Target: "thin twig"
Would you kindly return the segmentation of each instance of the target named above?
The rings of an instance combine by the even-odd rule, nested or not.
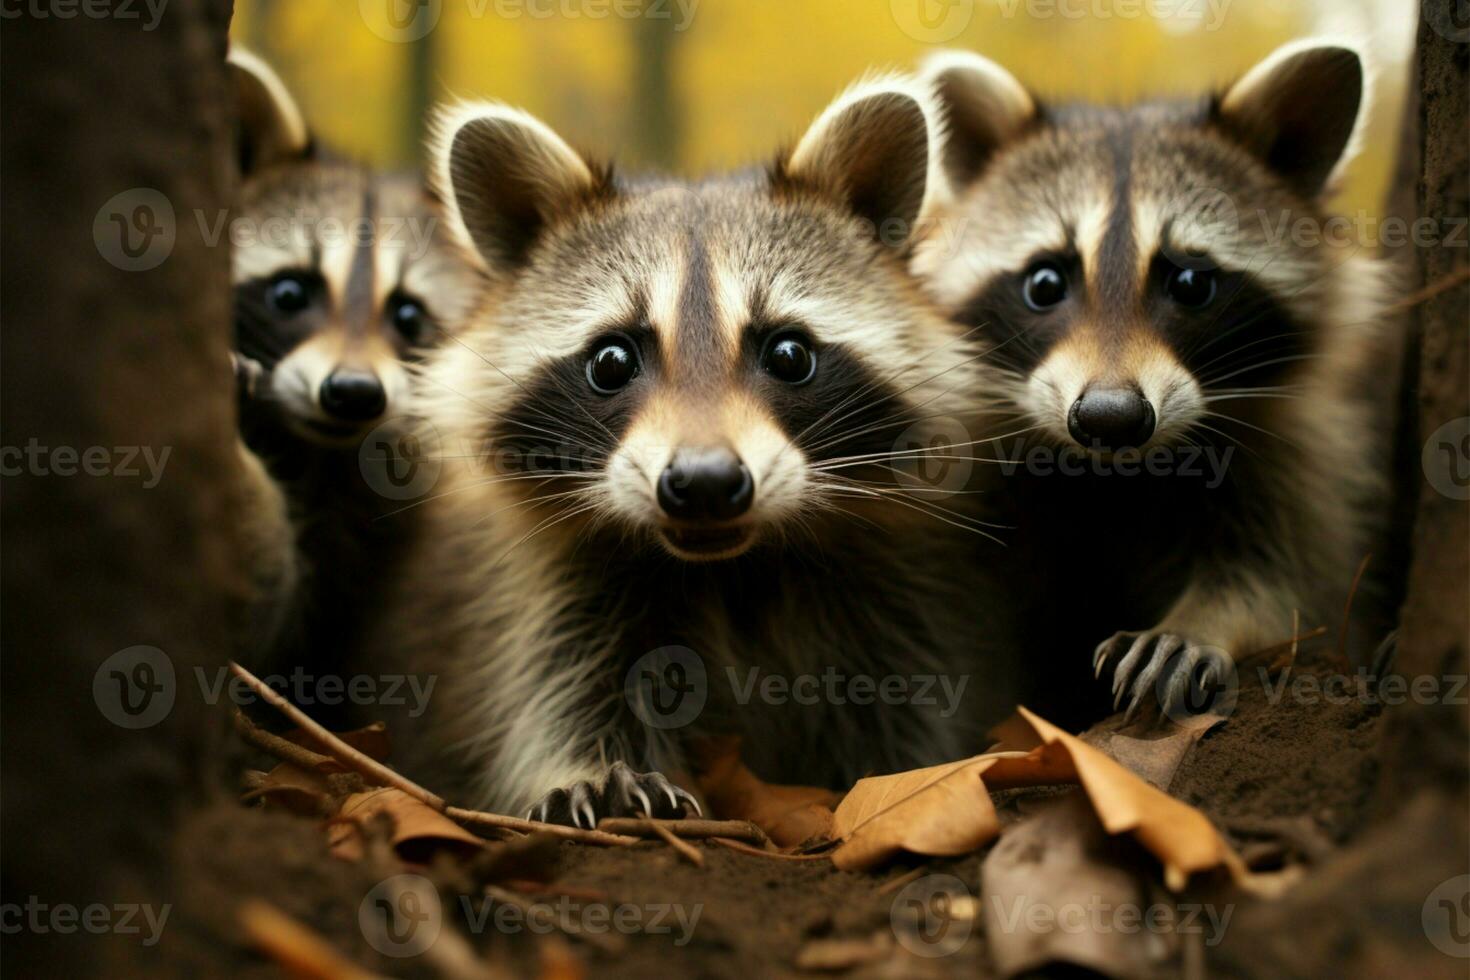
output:
[[[743,820],[679,819],[665,820],[653,820],[646,818],[605,818],[598,823],[600,829],[615,833],[646,836],[657,833],[660,827],[666,829],[682,838],[697,839],[719,836],[740,840],[756,845],[764,845],[768,840],[764,832],[756,824]]]
[[[337,761],[332,756],[317,753],[288,739],[265,730],[255,724],[237,707],[234,711],[235,728],[245,740],[280,760],[288,762],[308,771],[315,771],[325,764]]]
[[[640,820],[640,830],[647,830],[661,838],[689,862],[697,867],[703,868],[705,863],[703,855],[694,847],[674,834],[666,825],[665,821],[656,821],[644,814]]]
[[[446,806],[442,812],[450,818],[465,824],[517,831],[523,833],[544,833],[565,839],[586,843],[613,846],[627,846],[640,843],[641,839],[637,837],[528,820],[499,814],[470,810],[455,806]]]
[[[444,799],[353,747],[315,721],[242,666],[232,661],[229,669],[266,702],[279,710],[325,749],[332,759],[379,785],[396,788],[451,818],[466,823],[528,833],[543,832],[566,839],[587,843],[623,846],[638,843],[638,838],[544,823],[450,806]]]
[[[349,768],[384,785],[398,789],[440,812],[445,812],[448,805],[442,798],[348,744],[315,721],[246,669],[232,661],[229,668],[264,700],[283,713],[314,739],[334,758]]]
[[[1351,614],[1355,598],[1362,579],[1371,559],[1372,555],[1367,553],[1358,567],[1353,579],[1346,602],[1341,630],[1339,635],[1337,652],[1340,660],[1347,661],[1346,645]]]
[[[1408,310],[1470,279],[1470,264],[1461,267],[1412,294],[1385,308],[1382,312],[1386,314],[1392,314]]]
[[[830,860],[830,854],[788,854],[783,852],[771,850],[763,850],[733,839],[719,836],[707,838],[710,841],[740,853],[766,858],[794,861]]]
[[[881,897],[889,894],[902,888],[930,870],[929,868],[919,867],[887,882],[877,890],[876,896]]]

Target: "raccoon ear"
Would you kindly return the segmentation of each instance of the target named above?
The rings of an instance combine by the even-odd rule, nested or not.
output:
[[[947,177],[954,187],[963,187],[977,179],[996,151],[1023,131],[1036,119],[1038,112],[1034,99],[1015,77],[993,61],[969,52],[952,50],[939,52],[924,60],[920,70],[921,79],[932,88],[945,116],[946,130],[943,145],[943,160]]]
[[[1226,91],[1217,104],[1215,120],[1304,196],[1314,198],[1330,187],[1342,167],[1356,151],[1354,143],[1364,106],[1365,72],[1362,57],[1355,51],[1342,45],[1308,41],[1289,44],[1271,54]]]
[[[811,187],[834,198],[874,226],[883,242],[903,245],[912,240],[934,194],[937,173],[935,111],[925,89],[916,82],[898,75],[859,83],[837,99],[815,121],[790,154],[776,165],[775,180]]]
[[[311,138],[299,108],[281,79],[267,63],[249,51],[236,47],[229,52],[228,61],[235,86],[238,121],[237,156],[242,176],[250,176],[272,165],[289,160],[308,158],[311,154]]]
[[[606,180],[547,126],[528,114],[497,103],[463,104],[443,111],[435,122],[430,148],[433,186],[445,202],[461,231],[493,268],[513,268],[523,263],[530,249],[551,221],[605,190]]]

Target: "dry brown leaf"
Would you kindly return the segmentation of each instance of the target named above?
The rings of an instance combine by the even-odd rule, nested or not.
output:
[[[971,852],[994,838],[999,833],[999,822],[981,774],[996,762],[996,756],[984,755],[960,761],[886,776],[870,777],[860,780],[836,808],[833,831],[844,843],[831,855],[835,866],[844,870],[863,870],[881,864],[905,850],[931,856],[956,855]]]
[[[839,798],[837,793],[819,788],[765,783],[746,767],[740,758],[738,737],[706,738],[691,750],[698,773],[696,783],[714,818],[747,820],[758,825],[778,847],[793,847],[813,838],[832,837],[833,807]]]
[[[329,844],[334,854],[349,860],[359,859],[363,852],[363,833],[368,824],[382,813],[393,822],[389,841],[401,858],[412,863],[426,863],[433,853],[446,849],[466,857],[484,849],[486,841],[461,827],[447,817],[401,790],[387,787],[350,795],[343,801],[329,833]]]
[[[244,803],[259,800],[270,806],[276,806],[304,816],[330,816],[334,810],[334,794],[328,784],[325,773],[319,770],[308,770],[291,763],[282,762],[266,773],[261,774],[256,784],[241,796]]]
[[[1080,783],[1104,829],[1110,834],[1130,833],[1163,863],[1166,885],[1179,891],[1191,873],[1224,867],[1242,882],[1249,876],[1242,862],[1203,814],[1155,787],[1103,752],[1045,721],[1022,707],[1017,712],[1041,744],[1031,751],[990,753],[935,767],[861,780],[837,808],[833,834],[844,842],[831,856],[836,866],[849,871],[872,868],[905,851],[932,856],[956,855],[979,848],[999,834],[999,822],[989,795],[990,790],[1040,785]]]
[[[1060,768],[1059,753],[1069,761],[1105,830],[1110,834],[1130,833],[1163,863],[1165,884],[1172,890],[1182,890],[1189,874],[1224,867],[1241,880],[1248,875],[1241,861],[1204,814],[1158,789],[1101,751],[1045,721],[1021,707],[1017,712],[1032,726],[1044,744],[1035,754],[1050,757],[1050,764]],[[1025,775],[1025,759],[1007,759],[996,763],[986,779],[998,786],[997,776]]]

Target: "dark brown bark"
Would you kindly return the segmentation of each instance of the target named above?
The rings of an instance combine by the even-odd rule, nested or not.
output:
[[[1465,443],[1470,407],[1470,284],[1461,282],[1413,308],[1409,326],[1418,353],[1418,379],[1410,391],[1419,421],[1400,459],[1412,467],[1417,499],[1406,599],[1401,612],[1396,672],[1408,678],[1437,678],[1450,684],[1470,674],[1470,503],[1464,499],[1470,466],[1470,446]],[[1438,242],[1416,250],[1410,293],[1446,283],[1470,264],[1465,225],[1470,202],[1470,22],[1455,27],[1456,6],[1463,18],[1465,5],[1454,0],[1426,0],[1419,30],[1415,67],[1419,78],[1416,118],[1418,178],[1414,185],[1418,215],[1434,219]],[[1383,790],[1390,807],[1426,787],[1464,793],[1470,768],[1470,711],[1462,688],[1458,698],[1410,702],[1387,709]],[[1464,852],[1457,856],[1461,872],[1467,869]]]
[[[220,756],[214,720],[224,709],[205,704],[194,668],[211,672],[229,656],[238,580],[231,497],[236,483],[231,385],[227,355],[230,296],[226,242],[207,245],[195,213],[214,218],[229,200],[226,148],[231,138],[223,61],[232,0],[169,0],[155,24],[144,4],[113,5],[109,17],[90,16],[81,8],[26,6],[1,29],[4,198],[0,242],[3,253],[3,387],[0,391],[4,463],[0,721],[3,726],[3,892],[6,903],[74,904],[170,903],[169,835],[179,815],[209,782],[209,760]],[[61,931],[45,917],[4,938],[6,975],[93,976],[109,963],[157,956],[135,935]],[[146,721],[170,685],[174,705],[157,724],[132,730],[116,723],[123,683]],[[165,260],[146,271],[133,271],[121,237],[129,223],[130,250],[175,239]],[[137,645],[155,646],[151,677],[109,657]],[[154,453],[156,486],[135,447]],[[160,689],[146,702],[140,679]]]

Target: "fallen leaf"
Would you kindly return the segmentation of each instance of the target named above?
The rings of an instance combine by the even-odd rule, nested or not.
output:
[[[834,866],[844,870],[863,870],[881,864],[905,850],[924,855],[939,856],[967,854],[993,839],[999,833],[999,822],[981,774],[998,760],[994,755],[984,755],[960,761],[891,775],[864,778],[855,785],[835,811],[833,833],[844,842],[832,855]]]
[[[981,869],[982,914],[988,954],[995,973],[1002,978],[1049,974],[1053,966],[1083,967],[1102,976],[1127,977],[1153,976],[1176,949],[1173,935],[1129,926],[1120,915],[1152,907],[1136,860],[1109,860],[1116,849],[1098,822],[1085,795],[1074,791],[1061,799],[1047,799],[1022,820],[1007,827],[999,842],[985,857]]]
[[[331,790],[324,773],[318,770],[308,770],[284,761],[268,772],[255,774],[242,798],[242,802],[258,801],[305,816],[330,816],[335,810],[335,794]]]
[[[696,783],[715,819],[747,820],[759,826],[776,846],[790,848],[812,839],[832,837],[833,808],[839,795],[826,789],[765,783],[745,766],[740,756],[738,737],[706,738],[691,748],[691,757],[697,770]]]
[[[393,827],[388,840],[401,859],[411,863],[426,864],[433,853],[446,849],[465,857],[480,852],[486,845],[486,841],[461,827],[447,817],[415,798],[395,788],[377,788],[370,791],[349,795],[342,803],[329,831],[329,845],[334,854],[352,861],[361,857],[363,834],[367,825],[381,814],[390,819]]]
[[[939,766],[858,781],[836,811],[833,832],[844,843],[831,855],[835,866],[849,871],[875,867],[904,851],[935,857],[971,852],[997,837],[1000,828],[989,790],[1031,786],[1080,783],[1105,831],[1110,834],[1130,833],[1162,862],[1167,887],[1179,891],[1191,873],[1224,867],[1242,884],[1250,877],[1244,865],[1204,814],[1172,797],[1099,749],[1049,723],[1021,707],[1017,713],[1040,744],[1029,752],[994,752]],[[1029,740],[1012,728],[1012,744]],[[1170,756],[1181,746],[1170,742]],[[1153,761],[1158,779],[1163,769]]]
[[[345,958],[320,935],[268,903],[254,898],[241,903],[238,914],[241,926],[250,943],[271,958],[285,975],[296,980],[373,980],[381,975],[364,970]]]

